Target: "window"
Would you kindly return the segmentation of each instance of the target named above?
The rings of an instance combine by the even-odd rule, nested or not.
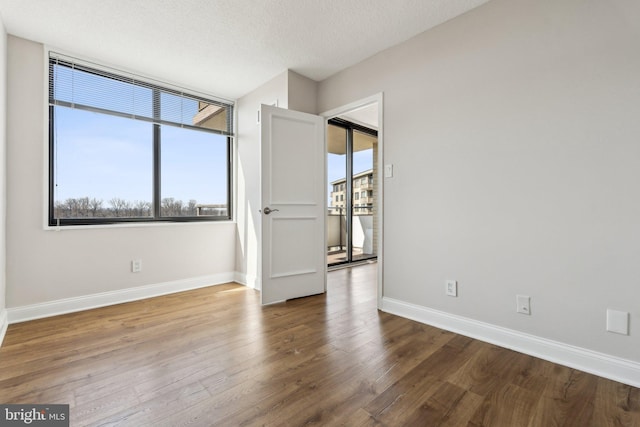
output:
[[[355,194],[355,200],[359,200],[359,195],[360,195],[357,191]]]
[[[229,220],[231,216],[231,147],[233,108],[232,103],[185,93],[178,89],[141,80],[136,76],[111,70],[50,52],[49,67],[49,225],[103,224],[124,222]]]
[[[361,197],[364,198],[368,197],[367,196],[367,191],[362,191],[361,193]]]

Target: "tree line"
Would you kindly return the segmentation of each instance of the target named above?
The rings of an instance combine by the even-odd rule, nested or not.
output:
[[[148,217],[153,215],[152,208],[152,203],[147,201],[130,201],[119,198],[113,198],[105,202],[101,199],[86,197],[70,198],[63,201],[57,201],[54,206],[57,218],[88,218],[92,217],[99,218],[130,217]],[[196,200],[190,200],[187,202],[173,198],[163,198],[161,201],[161,215],[169,217],[196,216],[198,204]],[[211,212],[206,212],[205,215],[211,215]]]

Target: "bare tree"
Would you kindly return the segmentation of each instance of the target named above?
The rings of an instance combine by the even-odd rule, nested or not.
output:
[[[151,210],[151,204],[150,202],[142,201],[135,201],[133,207],[133,211],[134,216],[144,217],[146,216],[150,216]]]
[[[76,199],[76,207],[77,211],[76,213],[78,217],[85,217],[89,216],[89,198],[87,197],[83,197]]]
[[[109,207],[104,207],[104,201],[96,198],[81,197],[79,198],[69,198],[63,201],[56,201],[54,205],[56,218],[80,218],[91,217],[95,218],[116,217],[147,217],[152,216],[153,204],[147,201],[135,201],[131,202],[121,198],[115,197],[108,201]],[[162,199],[161,204],[161,215],[168,217],[197,216],[197,200],[191,199],[186,203],[171,197]]]
[[[93,198],[89,200],[88,205],[89,216],[94,217],[104,217],[105,213],[102,204],[103,206],[103,201],[95,198]]]
[[[77,217],[79,216],[78,211],[79,203],[78,199],[72,198],[70,198],[65,200],[65,209],[68,213],[69,216],[73,217]]]
[[[183,202],[180,200],[176,200],[173,198],[164,198],[161,202],[161,214],[164,216],[173,217],[177,216],[181,216],[182,212]]]
[[[188,204],[189,205],[185,206],[185,210],[183,213],[184,216],[196,216],[197,212],[196,211],[197,201],[193,199],[191,199]]]
[[[127,215],[127,211],[130,207],[129,202],[123,199],[117,198],[112,198],[109,202],[111,205],[111,210],[114,217],[123,217]]]

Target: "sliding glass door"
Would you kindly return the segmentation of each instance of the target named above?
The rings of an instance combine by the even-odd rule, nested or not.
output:
[[[377,131],[342,119],[337,118],[329,121],[328,130],[328,151],[327,155],[328,173],[327,254],[327,263],[331,266],[376,258],[377,238],[377,161]]]

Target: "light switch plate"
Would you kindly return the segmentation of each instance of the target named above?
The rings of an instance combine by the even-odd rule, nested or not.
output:
[[[386,164],[384,168],[384,174],[385,178],[389,178],[393,177],[393,164]]]
[[[446,280],[446,287],[445,292],[446,290],[446,295],[450,296],[457,297],[457,281],[453,280]]]
[[[517,295],[517,312],[522,314],[531,315],[530,301],[530,297],[529,296],[521,295]]]

